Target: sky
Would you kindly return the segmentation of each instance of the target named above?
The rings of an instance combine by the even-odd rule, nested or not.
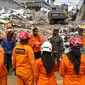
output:
[[[62,3],[71,2],[76,3],[74,4],[78,4],[80,0],[60,0]],[[59,1],[59,0],[55,0],[55,2]]]
[[[55,0],[55,4],[58,3],[56,4],[61,3],[66,3],[71,2],[75,4],[78,4],[80,0]],[[44,0],[46,1],[48,0]]]

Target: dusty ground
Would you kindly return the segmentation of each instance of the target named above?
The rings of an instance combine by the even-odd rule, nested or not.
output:
[[[16,84],[17,80],[16,82],[16,76],[12,75],[10,76],[8,76],[8,85],[18,85]],[[56,73],[58,84],[59,85],[63,84],[62,83],[62,80],[60,76],[57,74]]]

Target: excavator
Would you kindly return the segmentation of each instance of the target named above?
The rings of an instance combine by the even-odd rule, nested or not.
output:
[[[48,14],[48,19],[50,24],[54,24],[59,22],[62,23],[66,24],[70,23],[71,20],[76,21],[77,21],[81,20],[84,15],[85,11],[84,10],[84,6],[85,0],[69,0],[71,1],[67,0],[66,0],[66,4],[65,1],[63,3],[59,5],[57,5],[57,3],[56,4],[54,9],[53,7],[51,11],[50,9],[50,12]],[[62,0],[56,0],[57,1],[55,2],[59,1],[64,1]]]
[[[62,6],[58,5],[55,7],[57,8],[55,8],[48,13],[48,17],[49,21],[50,24],[54,24],[58,22],[64,23],[68,24],[69,23],[68,10],[68,6],[65,4],[60,5]]]

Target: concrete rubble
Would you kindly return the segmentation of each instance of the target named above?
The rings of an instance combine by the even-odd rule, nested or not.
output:
[[[37,12],[33,10],[28,10],[30,9],[26,10],[22,10],[22,8],[19,12],[16,10],[11,10],[14,11],[8,18],[4,18],[4,19],[9,21],[10,22],[14,25],[14,29],[18,32],[21,30],[25,30],[29,32],[30,34],[32,31],[31,26],[34,25],[36,25],[39,29],[39,30],[42,35],[44,39],[45,40],[49,39],[52,35],[53,28],[54,29],[59,28],[60,32],[60,35],[63,36],[63,35],[66,36],[66,35],[71,36],[72,35],[73,36],[72,32],[69,30],[73,28],[76,29],[80,24],[81,28],[85,23],[85,21],[79,21],[78,23],[76,22],[72,22],[69,24],[65,25],[57,24],[53,25],[49,25],[48,17],[48,13],[40,11],[37,11]],[[0,28],[4,28],[2,29],[5,30],[5,27],[3,27],[7,24],[5,23],[2,24],[1,22],[0,26],[1,24]],[[74,34],[75,36],[75,31]]]

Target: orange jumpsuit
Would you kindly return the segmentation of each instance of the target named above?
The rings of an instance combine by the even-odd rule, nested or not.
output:
[[[41,36],[41,35],[38,34],[35,38],[33,34],[31,36],[30,34],[30,39],[28,44],[31,46],[34,52],[39,52],[40,50],[40,48],[44,41]],[[36,46],[35,43],[38,42],[41,44],[38,46]]]
[[[67,55],[63,56],[60,64],[60,68],[59,73],[63,78],[63,84],[61,85],[85,85],[85,55],[82,54],[81,57],[81,59],[80,72],[78,76],[74,71],[74,67],[70,60],[69,60]]]
[[[16,70],[16,72],[18,83],[17,85],[33,85],[34,84],[33,77],[33,66],[34,62],[35,58],[34,60],[34,55],[32,50],[30,46],[26,45],[23,45],[19,44],[14,48],[13,52],[13,56],[12,60],[13,68],[17,69]]]
[[[82,38],[83,44],[84,48],[85,46],[85,35],[84,33]]]
[[[56,64],[55,62],[54,67],[52,71],[49,76],[46,75],[46,71],[43,65],[42,60],[41,58],[35,61],[34,70],[34,78],[36,85],[57,85],[56,77],[55,76],[54,72],[56,72],[58,68],[57,62]]]
[[[0,85],[7,85],[7,75],[8,73],[6,67],[4,65],[4,52],[3,48],[0,48]]]

